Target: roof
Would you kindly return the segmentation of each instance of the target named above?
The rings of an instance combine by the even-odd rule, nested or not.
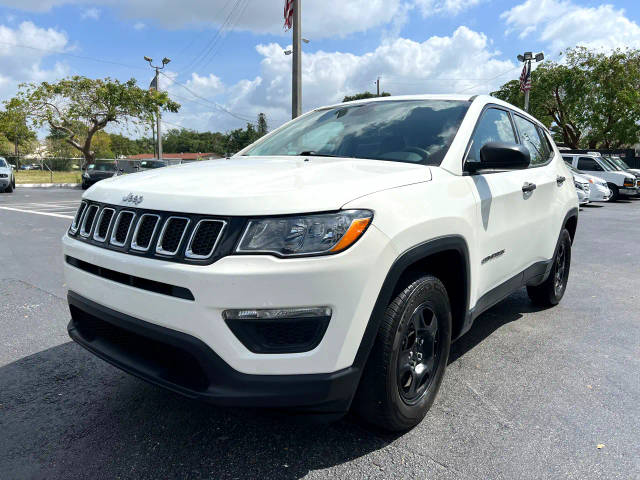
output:
[[[221,158],[221,156],[217,154],[213,153],[163,153],[163,159],[171,159],[192,160],[196,160],[202,158]],[[155,159],[157,155],[153,154],[138,154],[136,155],[131,155],[127,156],[127,159],[134,160],[140,160]]]

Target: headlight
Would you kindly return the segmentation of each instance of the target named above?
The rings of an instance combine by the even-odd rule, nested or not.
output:
[[[579,183],[574,181],[574,184],[577,189],[582,190],[583,190],[583,188],[582,184]]]
[[[260,219],[251,220],[247,226],[236,251],[242,253],[271,253],[283,256],[290,256],[328,254],[337,253],[344,250],[353,244],[360,238],[371,222],[374,213],[367,210],[346,210],[335,213]]]
[[[8,178],[8,174],[0,173],[0,178]]]
[[[634,179],[630,178],[625,178],[623,185],[624,186],[626,187],[627,186],[633,187],[635,184]]]

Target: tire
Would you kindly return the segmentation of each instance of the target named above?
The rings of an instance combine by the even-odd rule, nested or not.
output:
[[[85,182],[83,181],[81,185],[82,190],[87,190],[89,187],[89,185]]]
[[[12,182],[11,181],[7,187],[6,186],[5,192],[10,193],[12,193],[15,187],[14,183]]]
[[[435,399],[446,369],[451,341],[452,318],[449,298],[445,287],[437,277],[426,275],[412,282],[395,297],[386,310],[354,400],[354,413],[364,421],[388,431],[406,431],[422,421]]]
[[[610,201],[614,202],[618,200],[620,196],[618,187],[614,184],[608,183],[609,189],[610,189],[612,194],[609,200]]]
[[[543,283],[537,286],[527,286],[527,292],[529,297],[534,304],[545,307],[549,307],[557,305],[561,300],[565,293],[570,269],[571,259],[571,238],[567,229],[562,230],[554,258],[552,267],[548,277]]]

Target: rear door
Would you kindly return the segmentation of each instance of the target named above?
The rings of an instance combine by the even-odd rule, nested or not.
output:
[[[520,143],[528,149],[531,157],[531,163],[529,168],[526,172],[528,182],[535,184],[535,188],[527,200],[530,229],[528,239],[532,247],[526,268],[537,262],[550,260],[553,256],[560,231],[560,225],[564,219],[565,211],[565,202],[558,189],[563,187],[565,182],[573,180],[566,178],[566,169],[560,163],[561,171],[554,161],[556,153],[542,128],[525,117],[514,113],[514,122],[519,135]]]

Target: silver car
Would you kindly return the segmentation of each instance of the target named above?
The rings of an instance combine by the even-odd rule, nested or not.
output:
[[[11,165],[10,166],[4,157],[0,157],[0,192],[4,192],[11,193],[15,188],[15,176],[13,168]]]

